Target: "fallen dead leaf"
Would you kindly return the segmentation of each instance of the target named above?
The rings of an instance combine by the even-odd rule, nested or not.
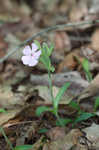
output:
[[[98,90],[99,92],[99,73],[91,82],[87,88],[80,94],[79,99],[79,103],[82,99],[86,98],[85,99],[89,97],[91,97],[98,96],[99,94]]]
[[[80,54],[80,50],[78,49],[75,50],[67,55],[65,57],[63,61],[59,64],[57,72],[60,73],[58,72],[63,72],[64,71],[68,68],[69,69],[74,70],[78,64],[78,63],[74,58],[74,56],[78,57],[81,62],[82,62],[83,58]]]
[[[63,136],[63,137],[58,139],[58,136],[56,140],[51,142],[47,142],[45,145],[44,143],[43,150],[59,150],[59,149],[64,150],[68,150],[72,149],[76,144],[76,147],[79,149],[77,150],[81,150],[82,149],[80,148],[84,148],[82,150],[88,150],[86,148],[86,146],[84,146],[81,144],[80,143],[79,138],[80,140],[80,136],[81,138],[83,134],[79,129],[73,129],[68,133]]]
[[[30,149],[32,150],[36,149],[34,150],[38,150],[44,145],[43,138],[44,140],[44,136],[41,136],[39,140],[33,145],[33,149]]]
[[[51,96],[49,90],[50,89],[46,86],[36,86],[35,85],[34,90],[38,90],[38,92],[39,96],[45,101],[36,102],[39,104],[52,104],[52,101]],[[69,94],[65,92],[61,99],[62,100],[58,103],[63,104],[67,104],[72,100],[73,96],[71,95],[72,96],[68,95]],[[54,98],[56,96],[59,91],[60,88],[53,86],[53,92]]]
[[[6,55],[6,50],[8,46],[7,41],[6,43],[1,35],[0,36],[0,58],[4,57],[5,53]]]
[[[60,31],[61,32],[56,32],[55,35],[55,39],[54,37],[55,43],[55,49],[57,52],[58,53],[60,54],[58,55],[63,54],[65,53],[63,52],[67,52],[71,50],[71,42],[69,37],[67,33],[66,32]]]
[[[8,53],[14,49],[18,47],[17,46],[21,44],[21,42],[16,36],[12,34],[8,34],[5,39],[5,41],[9,43],[9,46],[7,51]],[[20,48],[17,52],[10,56],[9,59],[13,59],[18,60],[20,61],[23,54],[22,53],[22,49],[24,48]]]
[[[9,120],[14,118],[18,113],[21,113],[19,112],[23,109],[21,108],[17,108],[12,110],[7,111],[7,113],[0,113],[0,126],[1,126],[5,123],[9,121]]]
[[[91,40],[92,41],[91,44],[92,49],[99,52],[99,29],[96,29],[93,34]]]
[[[99,12],[99,1],[98,0],[92,1],[94,0],[90,0],[88,1],[89,9],[89,13],[92,14],[98,14]]]
[[[65,128],[56,127],[51,129],[45,134],[49,137],[48,138],[52,139],[50,140],[53,141],[64,138],[64,137],[66,133],[66,128]]]
[[[88,9],[85,1],[80,1],[76,4],[78,5],[75,5],[75,8],[74,6],[70,12],[70,20],[73,21],[78,21],[82,20],[83,17],[84,19],[84,15],[85,17],[88,13]]]
[[[99,132],[98,134],[99,129],[99,125],[98,125],[94,123],[91,125],[91,126],[84,129],[82,130],[85,132],[88,139],[90,141],[89,144],[96,149],[98,148],[99,150]]]
[[[88,112],[90,112],[94,111],[94,106],[93,108],[95,100],[95,99],[98,95],[99,97],[99,91],[98,93],[99,89],[99,73],[91,82],[88,87],[84,90],[83,91],[82,93],[81,91],[81,95],[80,93],[77,99],[76,97],[77,102],[79,103],[82,108],[83,109]]]

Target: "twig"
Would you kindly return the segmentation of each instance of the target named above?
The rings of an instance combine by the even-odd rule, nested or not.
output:
[[[50,32],[48,31],[62,30],[68,27],[75,27],[82,26],[86,24],[90,24],[93,25],[99,23],[99,20],[93,20],[89,21],[84,21],[77,23],[71,23],[59,25],[54,25],[56,26],[49,27],[45,29],[40,32],[36,33],[31,37],[26,40],[21,44],[17,46],[17,48],[11,51],[6,55],[2,58],[0,59],[0,63],[3,63],[7,58],[13,54],[20,48],[24,46],[29,42],[30,42],[35,38],[44,34],[45,33]]]

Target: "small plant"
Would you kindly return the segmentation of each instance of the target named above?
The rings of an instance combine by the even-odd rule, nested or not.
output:
[[[12,150],[28,150],[33,149],[33,145],[19,145],[21,146],[17,146]]]
[[[84,59],[82,63],[81,63],[84,71],[85,71],[86,78],[89,82],[92,81],[92,75],[90,71],[90,67],[88,59]]]
[[[87,81],[90,82],[92,81],[92,75],[90,71],[90,65],[88,59],[85,58],[82,63],[77,56],[73,57],[76,59],[78,63],[82,65],[83,70],[84,70]]]
[[[82,112],[79,113],[81,114],[78,114],[76,118],[74,120],[72,124],[72,126],[73,126],[78,123],[82,121],[84,121],[96,115],[97,114],[92,113]]]
[[[50,57],[52,53],[53,49],[53,45],[52,44],[49,48],[48,45],[45,43],[43,43],[42,46],[40,45],[38,41],[34,41],[36,42],[32,43],[32,48],[31,48],[28,46],[25,47],[23,51],[23,54],[26,56],[22,56],[22,60],[23,64],[27,65],[31,67],[35,66],[38,62],[39,61],[44,65],[48,73],[49,90],[50,92],[52,103],[52,107],[42,106],[38,107],[36,111],[36,115],[39,116],[44,112],[47,111],[52,112],[57,118],[59,122],[60,120],[60,119],[58,115],[58,108],[59,102],[61,99],[64,93],[70,85],[70,83],[68,82],[64,84],[62,88],[61,88],[55,98],[53,95],[53,89],[52,84],[51,73],[53,73],[55,69],[52,65],[51,62]]]
[[[31,48],[28,46],[25,47],[23,51],[23,54],[26,55],[22,57],[23,64],[24,64],[31,67],[37,65],[38,61],[40,61],[45,67],[48,73],[49,90],[50,92],[52,103],[52,107],[42,106],[38,107],[36,110],[36,115],[39,116],[44,112],[48,111],[54,114],[56,117],[57,118],[56,125],[63,126],[69,123],[73,123],[73,125],[81,121],[86,120],[91,117],[95,115],[96,114],[90,113],[86,113],[81,111],[80,107],[76,102],[72,101],[70,102],[69,106],[70,106],[77,110],[77,115],[76,119],[73,120],[69,118],[63,119],[65,118],[60,118],[58,114],[58,108],[59,102],[61,99],[64,93],[70,85],[70,83],[68,82],[63,85],[60,89],[55,98],[53,95],[53,91],[52,84],[51,73],[53,73],[55,69],[54,68],[51,63],[50,57],[52,53],[53,49],[53,45],[52,44],[49,48],[48,45],[45,43],[43,43],[42,46],[40,45],[38,41],[34,41],[36,42],[32,43],[32,48]],[[84,70],[87,78],[89,82],[90,80],[91,82],[92,78],[89,68],[89,63],[87,59],[83,59],[85,60],[81,63]],[[76,59],[79,61],[79,60],[77,57]],[[97,107],[95,104],[95,108]]]
[[[0,113],[7,113],[7,111],[5,109],[1,108],[0,109]]]
[[[96,96],[94,107],[94,111],[96,112],[99,107],[99,95],[97,98]]]

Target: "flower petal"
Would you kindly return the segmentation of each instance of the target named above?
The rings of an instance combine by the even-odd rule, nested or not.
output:
[[[29,65],[29,64],[31,57],[32,56],[22,56],[22,58],[21,59],[24,65]]]
[[[31,50],[30,46],[25,46],[24,51],[23,49],[23,54],[27,56],[30,55],[31,55]]]
[[[34,58],[35,59],[39,59],[39,58],[41,54],[41,50],[38,51],[33,54]]]
[[[31,56],[31,58],[28,65],[32,67],[33,66],[35,66],[38,62],[35,58],[34,60]]]
[[[38,48],[38,46],[34,43],[32,43],[32,52],[36,51]]]

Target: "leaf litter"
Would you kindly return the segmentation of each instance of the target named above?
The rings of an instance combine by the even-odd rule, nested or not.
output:
[[[46,73],[45,69],[40,64],[36,67],[32,69],[22,65],[20,58],[21,58],[21,50],[18,50],[15,54],[10,56],[4,63],[0,64],[0,108],[4,107],[7,111],[7,113],[0,113],[0,125],[2,125],[9,139],[12,143],[15,146],[27,144],[34,144],[33,149],[38,150],[40,149],[45,150],[56,150],[60,149],[67,150],[86,150],[99,149],[99,140],[98,133],[96,137],[96,133],[98,132],[99,121],[98,112],[97,116],[90,118],[85,121],[78,123],[73,127],[72,122],[68,123],[66,127],[57,127],[55,123],[56,118],[50,113],[45,113],[39,118],[35,115],[35,111],[38,106],[42,105],[51,106],[50,97],[48,91],[48,85]],[[55,75],[53,77],[54,93],[56,94],[60,87],[67,81],[71,81],[72,85],[64,95],[62,100],[59,105],[59,112],[62,118],[67,118],[72,119],[76,118],[77,112],[67,104],[73,99],[75,102],[79,102],[80,107],[83,111],[92,112],[94,111],[93,108],[95,97],[98,96],[98,79],[99,65],[98,54],[99,56],[98,36],[99,32],[98,25],[91,24],[87,24],[82,26],[76,27],[69,27],[60,31],[50,32],[36,39],[41,42],[45,41],[49,43],[54,41],[55,45],[55,50],[52,55],[51,59],[56,69]],[[53,3],[48,1],[43,0],[25,1],[20,1],[16,0],[12,2],[11,0],[7,0],[6,2],[2,0],[0,7],[0,58],[4,57],[8,53],[12,50],[23,41],[30,37],[37,32],[41,31],[40,30],[52,25],[60,24],[77,21],[78,22],[88,20],[94,20],[98,19],[99,7],[99,2],[96,0],[92,1],[89,0],[85,1],[81,0],[78,2],[75,0],[66,0],[60,1],[54,0]],[[86,80],[84,72],[81,65],[77,61],[76,57],[78,57],[81,63],[86,57],[90,63],[90,70],[92,74],[93,79],[91,83]],[[9,148],[5,141],[0,133],[0,149],[8,150]],[[42,130],[42,133],[38,132]]]

